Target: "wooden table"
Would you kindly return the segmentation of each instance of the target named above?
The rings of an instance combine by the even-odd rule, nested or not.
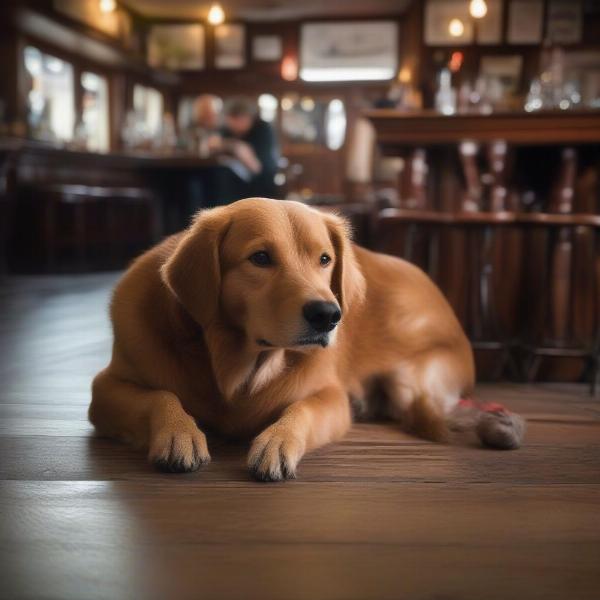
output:
[[[166,153],[139,151],[97,152],[71,148],[30,140],[18,138],[0,138],[0,151],[4,155],[9,155],[15,158],[26,156],[40,157],[47,161],[60,160],[72,166],[88,166],[107,167],[119,169],[174,168],[187,168],[199,169],[219,165],[219,157],[215,156],[204,157],[196,156],[181,152]]]

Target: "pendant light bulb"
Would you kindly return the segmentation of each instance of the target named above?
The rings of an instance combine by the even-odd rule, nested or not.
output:
[[[218,25],[222,24],[225,20],[225,14],[223,9],[219,3],[212,4],[208,13],[208,22],[212,25]]]

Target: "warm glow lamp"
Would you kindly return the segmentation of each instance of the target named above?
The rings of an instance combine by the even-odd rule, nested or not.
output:
[[[225,14],[223,9],[219,3],[214,3],[210,8],[208,14],[208,22],[212,25],[218,25],[222,24],[225,20]]]
[[[116,7],[116,1],[114,0],[100,0],[99,3],[99,7],[101,12],[106,13],[110,13],[115,11]]]
[[[482,18],[487,14],[488,9],[485,0],[471,0],[469,7],[469,10],[472,17],[477,19]]]
[[[455,37],[459,37],[463,35],[464,31],[464,25],[461,20],[457,18],[453,18],[449,24],[449,32],[451,36]]]

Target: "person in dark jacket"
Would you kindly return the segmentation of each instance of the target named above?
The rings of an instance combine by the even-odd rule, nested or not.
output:
[[[275,134],[271,125],[259,117],[256,102],[243,97],[229,99],[225,107],[225,126],[222,131],[222,149],[240,161],[248,171],[249,175],[239,182],[240,197],[276,197],[276,186],[274,182],[279,158],[279,150]]]

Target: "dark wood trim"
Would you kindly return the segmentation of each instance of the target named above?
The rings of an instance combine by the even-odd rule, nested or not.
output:
[[[452,144],[467,140],[486,142],[498,140],[504,140],[511,144],[528,146],[569,143],[583,144],[592,143],[600,143],[600,111],[541,111],[537,113],[495,113],[491,115],[471,114],[444,116],[432,111],[424,111],[417,113],[405,113],[390,109],[366,110],[365,115],[371,120],[376,130],[378,142],[384,147],[400,147],[404,145],[425,145]]]
[[[448,212],[387,208],[380,212],[378,218],[411,223],[431,223],[453,225],[492,225],[497,226],[518,224],[562,227],[567,226],[586,226],[600,229],[600,215],[584,214],[528,213],[506,211],[496,212]]]

